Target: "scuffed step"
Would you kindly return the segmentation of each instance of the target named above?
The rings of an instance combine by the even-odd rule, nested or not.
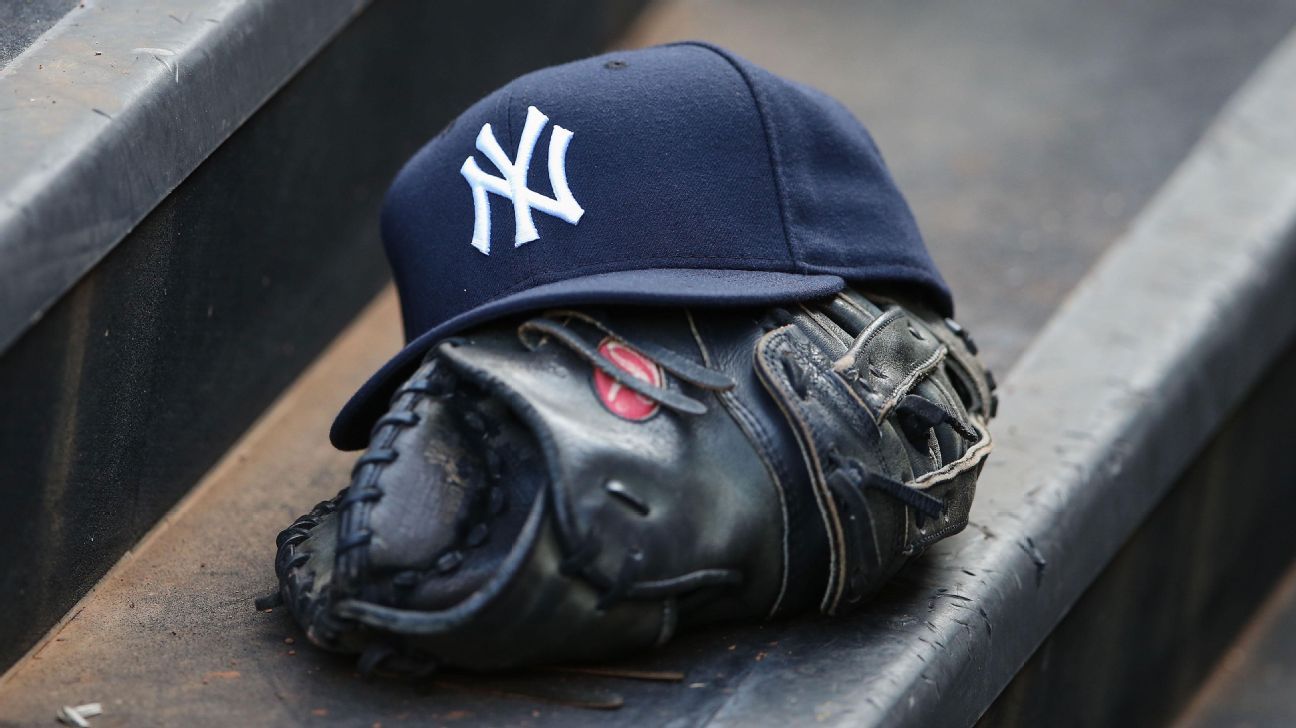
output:
[[[1296,47],[1296,38],[1283,46],[1237,98],[1128,234],[1086,279],[1006,379],[998,449],[988,467],[970,528],[904,571],[869,608],[845,620],[812,619],[696,635],[606,674],[541,671],[492,679],[439,675],[425,681],[362,680],[349,661],[304,646],[284,612],[256,613],[251,602],[275,587],[270,568],[274,533],[312,503],[337,491],[352,459],[328,448],[324,431],[341,400],[398,344],[395,305],[388,293],[336,342],[182,504],[70,614],[68,621],[0,683],[0,721],[48,722],[62,705],[101,702],[105,712],[94,725],[153,725],[446,723],[470,718],[492,724],[603,724],[613,708],[617,723],[681,723],[968,724],[982,713],[1070,610],[1083,609],[1084,596],[1161,506],[1179,496],[1184,472],[1266,386],[1266,374],[1291,371],[1296,313],[1296,213],[1296,140],[1290,126]],[[1144,690],[1147,685],[1090,672],[1085,691]],[[1110,607],[1142,618],[1143,601],[1128,598]],[[1162,559],[1178,557],[1192,538],[1180,538]]]
[[[382,194],[409,154],[471,101],[520,73],[601,50],[629,24],[644,0],[567,0],[522,5],[503,13],[488,4],[352,0],[230,2],[225,0],[97,0],[79,3],[0,71],[0,495],[0,591],[13,598],[0,627],[0,669],[6,668],[40,638],[189,489],[379,290],[389,277],[377,226]],[[3,27],[0,46],[24,29]],[[13,11],[0,10],[0,27]]]
[[[777,651],[777,635],[763,629],[709,633],[632,665],[551,669],[496,678],[444,675],[417,682],[360,678],[353,658],[327,654],[306,643],[284,608],[258,613],[253,602],[278,587],[273,574],[274,535],[313,503],[332,496],[343,485],[355,454],[335,451],[327,441],[327,428],[344,399],[400,344],[397,302],[390,290],[379,297],[283,395],[192,492],[74,608],[65,621],[0,681],[0,722],[48,723],[62,706],[100,702],[104,711],[93,726],[292,724],[323,720],[348,725],[452,720],[473,717],[495,724],[553,720],[554,724],[600,723],[609,709],[619,709],[618,720],[659,722],[670,716],[707,715],[727,697],[729,682]]]

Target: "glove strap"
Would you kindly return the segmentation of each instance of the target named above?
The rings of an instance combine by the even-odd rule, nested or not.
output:
[[[834,322],[828,326],[813,312],[791,314],[786,324],[767,333],[757,344],[757,372],[798,437],[830,544],[831,562],[821,610],[830,614],[846,611],[877,589],[907,558],[965,526],[979,467],[990,447],[989,437],[978,414],[970,416],[946,384],[924,382],[946,373],[947,344],[922,322],[898,307],[881,309],[862,298],[847,302],[870,318],[855,336]],[[960,455],[915,473],[913,453],[925,453],[936,426],[947,426],[953,437],[961,438]],[[921,385],[924,397],[913,394]]]

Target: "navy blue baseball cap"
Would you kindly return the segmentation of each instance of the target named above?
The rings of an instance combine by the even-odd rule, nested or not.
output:
[[[682,43],[585,59],[524,75],[473,105],[417,153],[400,172],[385,198],[381,233],[400,297],[407,345],[352,397],[333,424],[330,440],[342,450],[365,447],[372,424],[387,410],[389,397],[439,339],[493,318],[554,305],[599,304],[722,306],[773,304],[830,295],[848,283],[904,285],[938,312],[952,315],[952,299],[922,241],[913,217],[867,131],[842,105],[814,89],[785,80],[713,45]]]

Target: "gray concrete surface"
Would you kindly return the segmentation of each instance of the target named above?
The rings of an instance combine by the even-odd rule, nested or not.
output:
[[[912,205],[936,259],[954,289],[961,321],[973,331],[991,367],[1001,370],[1013,362],[1060,301],[1175,167],[1229,95],[1296,21],[1296,3],[1291,0],[1152,0],[1132,2],[1081,0],[952,2],[816,0],[680,0],[660,4],[630,44],[700,38],[722,44],[780,73],[822,88],[845,102],[873,132]]]
[[[809,619],[697,633],[621,666],[670,679],[652,682],[543,671],[488,678],[438,675],[424,681],[360,680],[351,661],[310,649],[284,610],[258,614],[250,602],[274,588],[269,546],[277,529],[340,485],[352,456],[330,450],[324,437],[330,416],[348,392],[398,341],[395,298],[389,291],[330,348],[169,517],[101,582],[44,644],[0,681],[0,718],[21,725],[47,720],[60,705],[98,701],[108,709],[95,725],[448,724],[468,720],[491,725],[702,725],[801,724],[960,725],[980,714],[1102,569],[1296,333],[1296,158],[1296,129],[1285,122],[1296,114],[1296,36],[1291,37],[1233,103],[1119,244],[1102,260],[1009,374],[1002,390],[1005,414],[993,424],[998,446],[982,478],[970,526],[906,569],[868,607],[845,619]],[[613,717],[589,707],[621,708]]]
[[[24,51],[41,35],[77,4],[78,0],[9,0],[0,3],[0,68],[4,67],[15,57]]]
[[[22,655],[193,485],[273,400],[385,284],[388,274],[376,224],[383,193],[407,157],[474,99],[539,63],[555,63],[596,53],[628,26],[641,0],[554,0],[523,6],[505,17],[475,0],[386,0],[369,5],[267,101],[259,95],[243,101],[262,105],[33,325],[0,356],[0,555],[0,594],[15,595],[15,604],[0,621],[0,671]],[[155,138],[148,123],[199,133],[187,123],[192,107],[136,98],[104,119],[66,96],[35,102],[24,111],[36,128],[23,126],[4,102],[10,88],[0,81],[0,189],[12,181],[15,146],[28,145],[35,158],[48,159],[36,136],[64,133],[43,110],[71,105],[129,144],[127,162],[97,147],[82,160],[109,173],[80,179],[85,188],[40,188],[46,215],[20,206],[18,219],[55,219],[95,243],[66,259],[58,241],[38,233],[22,242],[36,269],[75,277],[81,255],[100,256],[107,231],[95,224],[107,191],[175,179],[167,142],[195,153],[213,137]],[[287,27],[281,12],[304,15],[300,2],[178,2],[171,0],[115,0],[115,24],[107,24],[105,0],[94,0],[65,19],[91,41],[123,24],[138,34],[162,24],[216,29],[223,18],[225,40],[199,35],[231,55],[242,71],[263,83],[265,66],[223,43],[307,31],[310,21]],[[102,62],[128,85],[163,67],[150,56],[133,63],[115,56],[106,42],[101,57],[65,36],[42,47],[73,66]],[[6,307],[19,288],[44,276],[17,260],[0,229],[0,318],[26,315]],[[94,79],[28,56],[23,63],[32,76],[64,91],[104,92]],[[236,123],[196,87],[189,97],[215,125]],[[490,23],[498,35],[482,39],[462,31]],[[341,5],[310,3],[319,21]],[[241,77],[215,74],[218,87],[241,86]],[[181,58],[182,84],[200,67]],[[227,15],[197,14],[203,6],[220,5]]]
[[[0,71],[0,283],[0,354],[6,350],[254,112],[368,4],[369,0],[316,0],[305,14],[297,2],[224,2],[220,0],[95,0],[77,3],[47,29],[39,40]]]
[[[1296,512],[1296,460],[1270,455],[1291,446],[1291,413],[1296,407],[1296,339],[1194,456],[1193,461],[1005,688],[977,724],[977,728],[1087,728],[1095,726],[1154,726],[1167,724],[1191,702],[1241,633],[1248,630],[1263,602],[1296,559],[1296,530],[1271,527],[1275,514]],[[1296,725],[1296,699],[1268,713],[1280,725]],[[1081,550],[1103,535],[1093,526],[1073,548]],[[1227,702],[1244,694],[1235,683],[1221,697]],[[1288,652],[1289,670],[1296,666],[1296,652]],[[1288,645],[1296,646],[1295,624]]]
[[[1086,276],[1006,376],[1000,417],[991,425],[997,445],[982,474],[968,529],[934,546],[907,576],[932,600],[924,606],[918,593],[872,603],[872,613],[912,618],[909,624],[840,627],[816,638],[789,632],[780,645],[808,653],[800,660],[754,670],[710,724],[737,725],[749,716],[777,716],[791,723],[799,715],[789,698],[830,694],[834,708],[823,721],[838,725],[961,725],[984,710],[1177,483],[1183,472],[1296,337],[1296,128],[1296,35],[1291,33],[1234,98],[1118,242]],[[1257,425],[1256,439],[1272,437],[1263,454],[1286,447],[1289,438]],[[834,677],[831,689],[802,671],[809,664]],[[1190,538],[1165,558],[1190,558]],[[1153,612],[1144,616],[1149,628],[1169,626]],[[1138,613],[1145,604],[1131,599],[1123,607]],[[1096,691],[1111,673],[1092,675]],[[1281,388],[1266,393],[1290,402]]]
[[[43,647],[0,683],[0,718],[23,724],[49,720],[63,703],[102,700],[108,713],[95,725],[453,723],[472,720],[514,724],[599,724],[609,716],[566,706],[573,702],[625,704],[614,720],[628,724],[817,720],[843,724],[881,715],[921,717],[935,691],[981,699],[1006,659],[963,646],[950,671],[924,681],[916,657],[887,672],[875,672],[860,657],[883,658],[872,636],[928,629],[962,639],[973,623],[939,589],[999,590],[985,602],[997,641],[1014,643],[1023,660],[1037,634],[1019,630],[1009,600],[1048,603],[1050,613],[1067,600],[1060,576],[1102,560],[1032,534],[1056,493],[1024,490],[1054,475],[1029,459],[1026,476],[1008,481],[999,465],[986,476],[980,509],[1007,523],[1024,499],[1034,499],[1031,521],[1000,530],[972,529],[908,572],[867,612],[847,621],[816,620],[694,635],[636,665],[687,672],[680,683],[650,683],[557,676],[514,676],[502,681],[360,682],[344,661],[307,649],[281,609],[267,616],[248,609],[249,599],[272,588],[268,542],[281,524],[337,488],[351,458],[327,450],[322,434],[336,402],[396,343],[395,308],[388,297],[351,331],[212,474],[204,486],[87,598]],[[1166,0],[1129,8],[1073,2],[1037,8],[1004,1],[966,9],[949,2],[923,16],[903,2],[876,5],[691,2],[662,8],[633,42],[701,35],[844,97],[877,133],[990,359],[1002,366],[1014,360],[1065,292],[1166,176],[1234,86],[1290,26],[1296,9],[1287,4],[1170,3]],[[1067,400],[1093,415],[1074,430],[1042,432],[1029,417],[1002,421],[998,433],[1009,445],[991,463],[1043,457],[1075,477],[1102,450],[1109,483],[1131,485],[1174,469],[1174,452],[1155,452],[1134,468],[1106,415],[1146,402],[1152,372],[1139,370],[1102,380],[1102,401]],[[1084,498],[1091,515],[1117,508],[1123,522],[1134,518],[1149,496],[1132,488]],[[1169,308],[1183,294],[1201,326],[1224,297],[1196,300],[1181,288],[1156,291],[1156,305]],[[976,564],[1002,558],[1023,580],[987,586]],[[1263,259],[1226,257],[1230,277],[1263,273]],[[1163,327],[1156,346],[1180,347],[1193,332]],[[1119,327],[1105,345],[1136,351],[1139,338]],[[1045,394],[1029,389],[1004,398],[1006,411]],[[1208,259],[1170,273],[1216,272]],[[923,648],[928,658],[956,646],[938,641]],[[1201,386],[1195,371],[1181,372],[1178,386]],[[1036,545],[1048,552],[1047,572],[1031,556]],[[863,111],[857,86],[883,111]],[[888,649],[912,656],[911,643],[896,641]],[[1194,438],[1206,426],[1187,416]],[[1086,483],[1068,479],[1073,496]],[[1067,365],[1044,358],[1036,367]]]

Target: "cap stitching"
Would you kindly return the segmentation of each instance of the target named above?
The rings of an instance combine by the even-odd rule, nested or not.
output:
[[[512,118],[513,108],[513,88],[511,84],[507,89],[504,112],[506,127],[507,146],[505,148],[511,150],[516,148],[513,132]]]
[[[799,272],[802,267],[801,262],[794,245],[787,213],[787,192],[780,172],[781,164],[775,142],[775,134],[769,122],[767,110],[749,74],[724,50],[708,44],[697,42],[688,42],[680,45],[691,45],[711,51],[726,61],[738,74],[746,86],[753,101],[766,143],[772,177],[776,190],[780,220],[783,230],[789,257]]]

